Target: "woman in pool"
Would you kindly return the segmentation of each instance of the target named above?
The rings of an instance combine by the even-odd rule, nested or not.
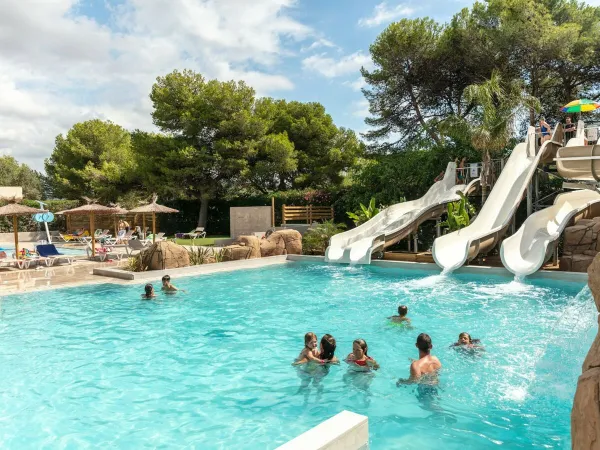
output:
[[[472,339],[469,333],[463,332],[459,334],[457,342],[452,344],[451,347],[454,347],[462,349],[469,349],[483,351],[484,347],[480,343],[480,339]]]
[[[293,365],[308,363],[306,362],[312,361],[322,363],[324,362],[319,358],[319,353],[317,349],[317,337],[314,333],[310,332],[305,334],[304,341],[305,345]]]
[[[142,294],[142,299],[151,299],[156,297],[155,292],[154,294],[154,289],[152,284],[146,284],[145,287],[145,292],[146,293]]]
[[[374,359],[368,355],[368,346],[365,340],[361,339],[356,339],[353,343],[353,351],[347,357],[345,361],[352,366],[356,366],[363,367],[367,369],[372,369],[376,370],[380,367]]]

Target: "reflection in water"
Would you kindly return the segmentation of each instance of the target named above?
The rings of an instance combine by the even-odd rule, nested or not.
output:
[[[312,362],[307,362],[307,363],[296,366],[297,374],[301,381],[297,394],[304,394],[304,403],[308,404],[310,394],[312,390],[310,387],[311,383],[315,390],[316,394],[315,402],[319,402],[323,393],[323,386],[321,382],[330,372],[331,366],[330,364],[323,365]]]

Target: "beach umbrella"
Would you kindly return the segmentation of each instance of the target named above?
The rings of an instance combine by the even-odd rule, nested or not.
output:
[[[18,216],[36,214],[44,211],[42,210],[22,205],[17,203],[17,199],[14,198],[9,200],[9,204],[0,208],[0,216],[12,216],[13,218],[14,237],[16,258],[19,259],[20,256],[18,238],[18,227],[17,218]]]
[[[62,211],[56,214],[63,214],[68,216],[77,215],[89,215],[90,221],[90,232],[92,243],[92,257],[95,257],[95,235],[94,220],[96,215],[107,215],[118,214],[118,209],[96,204],[91,199],[86,199],[89,203],[86,205],[68,210]]]
[[[152,213],[152,227],[153,243],[155,243],[156,230],[155,223],[155,215],[158,213],[178,213],[179,211],[175,209],[160,205],[156,203],[158,197],[155,193],[152,197],[152,202],[146,205],[131,210],[128,212],[135,213]]]
[[[561,108],[561,111],[565,113],[575,113],[588,112],[593,111],[600,108],[600,103],[587,99],[579,99],[571,102]]]

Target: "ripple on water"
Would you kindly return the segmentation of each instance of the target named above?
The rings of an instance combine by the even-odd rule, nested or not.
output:
[[[158,297],[155,302],[140,301],[141,286],[93,286],[8,297],[0,300],[0,367],[5,368],[0,386],[0,445],[8,450],[46,447],[177,448],[271,449],[345,408],[369,416],[372,449],[409,448],[477,448],[504,446],[508,448],[566,448],[569,438],[569,412],[579,367],[596,329],[595,314],[589,291],[576,295],[582,286],[552,282],[515,281],[482,275],[433,275],[429,272],[392,270],[372,267],[291,263],[283,266],[175,280],[188,293]],[[349,371],[347,364],[305,371],[289,365],[302,348],[303,334],[308,331],[334,334],[338,343],[337,357],[346,356],[357,336],[367,340],[370,354],[383,366],[379,372],[368,374]],[[416,357],[415,338],[420,332],[430,333],[444,368],[437,388],[424,390],[415,385],[396,387],[396,379],[407,376],[410,359]],[[487,350],[479,355],[464,354],[448,347],[463,330],[482,340]],[[385,318],[395,313],[398,304],[407,304],[414,329],[391,326]]]

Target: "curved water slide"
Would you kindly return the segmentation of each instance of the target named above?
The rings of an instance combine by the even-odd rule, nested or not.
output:
[[[558,124],[549,140],[543,143],[538,153],[535,152],[535,146],[536,136],[534,127],[529,127],[526,141],[517,145],[514,149],[484,205],[479,213],[470,225],[462,229],[438,238],[434,242],[432,252],[435,262],[446,271],[451,271],[457,269],[467,262],[475,258],[478,254],[487,252],[494,248],[505,234],[530,182],[540,162],[553,157],[562,145],[563,135],[562,125]]]
[[[333,236],[325,254],[325,261],[339,263],[370,264],[372,252],[380,251],[398,242],[416,231],[421,223],[427,220],[439,217],[446,211],[446,204],[460,199],[458,191],[467,194],[476,189],[479,179],[474,180],[467,185],[455,185],[456,167],[455,162],[449,162],[442,181],[434,183],[424,196],[416,200],[396,204],[387,208],[365,223],[351,230]]]
[[[600,204],[600,192],[584,189],[561,194],[556,197],[553,206],[543,209],[529,216],[516,233],[503,241],[500,251],[500,255],[504,265],[509,271],[518,276],[526,276],[532,274],[541,268],[544,263],[550,259],[560,236],[565,227],[570,223],[572,218],[596,204]]]
[[[584,123],[579,120],[576,137],[570,139],[565,147],[559,149],[556,156],[556,160],[557,170],[562,177],[569,180],[585,181],[589,182],[600,183],[600,144],[586,145],[585,136]]]

